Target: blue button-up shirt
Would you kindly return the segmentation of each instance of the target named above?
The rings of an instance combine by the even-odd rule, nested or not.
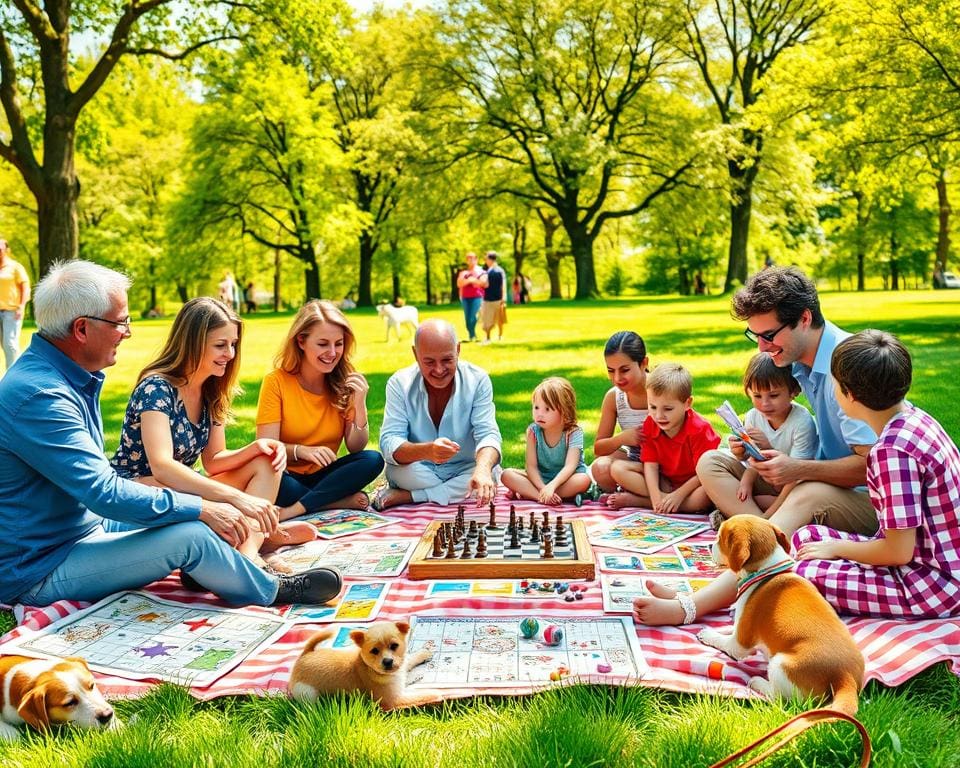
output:
[[[501,435],[496,420],[492,385],[488,374],[480,368],[470,363],[458,361],[453,391],[437,428],[429,414],[427,389],[418,365],[414,364],[396,373],[387,381],[383,423],[380,434],[380,449],[386,462],[397,466],[394,453],[404,442],[421,443],[432,442],[442,436],[459,444],[460,450],[448,463],[433,465],[435,473],[444,481],[469,471],[475,466],[476,454],[483,447],[494,447],[501,455]]]
[[[838,344],[851,335],[826,320],[812,368],[800,362],[793,363],[792,372],[813,409],[819,436],[818,460],[843,458],[853,453],[851,446],[872,445],[877,441],[877,435],[864,421],[849,418],[841,409],[836,399],[833,378],[830,371],[832,353]]]
[[[0,579],[0,601],[9,602],[41,580],[64,561],[73,544],[99,527],[103,517],[145,527],[199,519],[202,501],[197,497],[147,486],[119,477],[105,458],[99,400],[104,374],[87,372],[40,335],[35,333],[28,349],[0,381]]]

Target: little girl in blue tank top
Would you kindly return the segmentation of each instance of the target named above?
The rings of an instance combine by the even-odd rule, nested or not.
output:
[[[526,453],[525,470],[505,469],[502,475],[502,482],[509,489],[511,497],[532,500],[549,505],[560,505],[566,499],[573,499],[587,490],[591,482],[583,458],[584,439],[583,432],[576,422],[576,395],[570,382],[560,377],[552,377],[541,382],[533,392],[533,421],[526,431]]]

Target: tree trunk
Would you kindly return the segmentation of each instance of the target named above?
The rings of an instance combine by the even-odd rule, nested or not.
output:
[[[459,294],[459,290],[457,286],[457,278],[461,269],[460,264],[450,264],[448,267],[450,275],[450,303],[455,305],[460,303]]]
[[[945,169],[940,169],[936,184],[939,208],[938,225],[938,233],[936,253],[936,260],[941,270],[946,271],[948,267],[948,262],[950,247],[950,235],[949,226],[951,210],[949,202]]]
[[[751,160],[748,164],[743,157],[728,159],[728,173],[731,183],[730,226],[730,240],[728,254],[728,267],[724,287],[724,292],[732,291],[736,284],[745,284],[747,277],[747,260],[749,233],[752,214],[752,188],[759,171],[760,155],[763,142],[761,136],[751,131],[744,130],[742,136],[743,144],[751,150]]]
[[[892,227],[890,237],[890,264],[891,290],[895,291],[899,291],[899,267],[898,262],[900,245],[896,233],[896,208],[891,213],[891,217]]]
[[[525,224],[515,222],[512,241],[514,265],[514,275],[521,273],[526,253],[526,246],[527,228]],[[504,290],[509,293],[507,285]]]
[[[372,264],[375,248],[373,237],[371,231],[365,230],[359,235],[359,256],[360,260],[359,267],[358,306],[373,307],[371,288],[372,276]]]
[[[65,142],[66,146],[60,147],[52,151],[48,148],[49,157],[45,158],[43,188],[37,199],[38,244],[40,277],[46,274],[54,263],[77,258],[79,239],[77,205],[80,186],[75,172],[73,152],[73,129],[66,134],[56,134],[56,142]]]
[[[425,280],[426,304],[431,305],[435,304],[434,298],[432,294],[431,265],[431,254],[428,240],[425,237],[421,239],[421,244],[423,252],[425,269]]]
[[[177,293],[179,298],[182,303],[184,303],[189,300],[189,294],[188,289],[186,284],[178,283],[176,287]]]
[[[855,235],[857,268],[857,291],[861,292],[865,291],[865,261],[866,257],[865,240],[865,231],[868,215],[865,209],[865,197],[863,192],[857,191],[854,196],[857,203],[856,220],[856,231]]]
[[[275,248],[274,259],[273,293],[274,295],[274,312],[279,312],[281,304],[281,280],[282,252],[280,248]]]
[[[584,300],[597,297],[599,293],[597,288],[593,254],[593,239],[589,235],[584,226],[580,225],[572,228],[566,228],[575,265],[577,281],[575,299]]]
[[[315,252],[310,243],[301,243],[298,248],[298,258],[304,262],[305,297],[307,301],[322,298],[320,273],[316,259]]]

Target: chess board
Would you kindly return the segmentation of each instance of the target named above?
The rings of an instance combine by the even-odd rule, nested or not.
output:
[[[444,521],[435,521],[429,524],[414,551],[408,566],[408,578],[416,580],[533,578],[554,580],[571,579],[593,580],[595,576],[595,561],[583,522],[579,520],[564,521],[567,544],[554,544],[552,560],[542,558],[542,543],[529,542],[529,528],[521,538],[521,548],[509,549],[510,537],[505,522],[499,522],[496,530],[486,529],[487,519],[476,518],[478,525],[485,528],[487,552],[486,558],[461,558],[462,546],[457,546],[455,558],[446,558],[446,551],[438,557],[433,556],[433,542]],[[471,549],[476,552],[476,537],[470,537]]]

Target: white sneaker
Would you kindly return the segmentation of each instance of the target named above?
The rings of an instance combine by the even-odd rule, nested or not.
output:
[[[488,345],[492,342],[491,341],[490,339],[485,339],[480,342],[482,346],[483,345]]]

